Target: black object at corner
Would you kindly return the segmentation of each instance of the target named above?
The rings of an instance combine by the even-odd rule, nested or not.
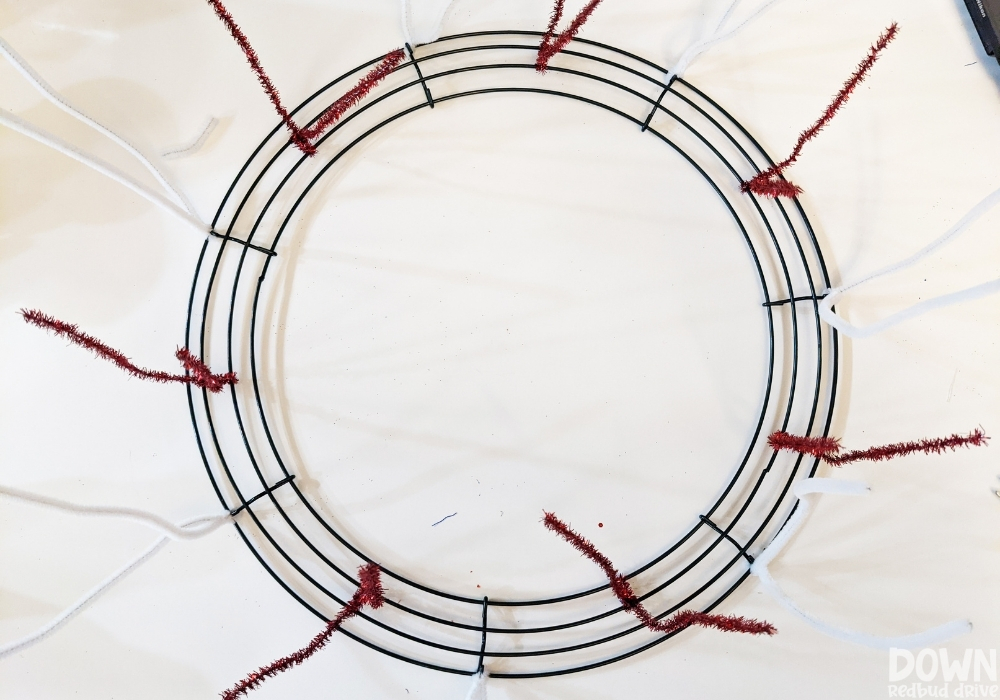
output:
[[[967,8],[987,54],[996,57],[996,52],[1000,45],[1000,29],[997,28],[1000,21],[1000,0],[964,0]]]

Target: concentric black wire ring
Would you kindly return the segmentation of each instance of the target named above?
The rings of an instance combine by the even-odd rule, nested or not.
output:
[[[314,186],[356,146],[401,118],[424,108],[445,108],[451,101],[477,96],[530,93],[570,99],[614,113],[667,145],[704,178],[727,208],[751,254],[761,286],[761,306],[769,337],[767,383],[752,438],[727,487],[690,529],[644,565],[629,573],[661,618],[689,605],[712,611],[749,576],[750,549],[760,549],[795,507],[789,488],[802,474],[801,459],[768,451],[762,438],[774,428],[826,434],[832,418],[838,375],[837,334],[820,323],[818,301],[830,282],[821,250],[800,203],[764,202],[739,193],[738,183],[773,163],[756,141],[720,106],[684,79],[663,85],[664,69],[624,51],[592,41],[576,40],[549,66],[549,73],[574,87],[548,86],[533,73],[538,32],[484,32],[452,36],[418,48],[381,88],[319,140],[320,155],[310,160],[291,147],[281,123],[263,140],[238,173],[219,208],[198,261],[190,297],[186,339],[215,367],[225,363],[244,380],[222,398],[188,388],[190,414],[206,469],[222,504],[241,515],[236,527],[253,554],[287,592],[324,621],[351,595],[354,567],[370,559],[328,521],[303,494],[286,465],[267,417],[272,409],[262,391],[258,362],[260,298],[270,266],[282,262],[278,242]],[[624,610],[605,585],[544,599],[512,600],[473,598],[424,585],[382,565],[390,593],[386,609],[367,614],[341,631],[350,637],[394,657],[432,669],[467,675],[477,672],[483,658],[506,659],[507,667],[490,669],[491,677],[535,677],[583,671],[627,658],[675,635],[651,635]],[[381,56],[339,77],[303,102],[292,114],[313,119]],[[490,609],[519,609],[545,621],[501,626],[488,624]],[[450,88],[463,77],[481,80],[469,89]],[[803,377],[811,378],[812,391],[802,392]],[[625,104],[610,104],[609,92]],[[598,609],[581,613],[584,602]],[[274,508],[270,517],[257,509]]]

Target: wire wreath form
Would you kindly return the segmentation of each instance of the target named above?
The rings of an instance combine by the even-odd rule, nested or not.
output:
[[[295,480],[296,472],[268,418],[274,411],[261,387],[268,384],[258,365],[264,323],[257,322],[269,269],[282,262],[279,242],[313,187],[365,139],[418,110],[443,108],[458,99],[528,93],[571,100],[618,115],[682,158],[718,194],[750,254],[760,286],[761,320],[766,326],[768,347],[765,388],[746,449],[717,498],[694,523],[643,565],[626,574],[658,620],[684,608],[713,611],[747,579],[753,559],[795,509],[792,484],[815,473],[819,460],[770,450],[765,437],[773,430],[826,435],[832,419],[838,378],[837,333],[820,323],[818,303],[830,283],[819,243],[798,200],[766,200],[740,193],[740,183],[774,164],[753,137],[718,104],[682,78],[663,84],[664,69],[628,52],[593,41],[577,39],[552,60],[544,77],[534,72],[540,32],[498,31],[454,35],[407,51],[408,58],[377,90],[317,142],[318,154],[309,158],[294,148],[279,123],[247,159],[223,198],[197,263],[189,301],[186,342],[213,366],[239,372],[244,381],[218,395],[187,386],[190,415],[206,470],[220,501],[236,516],[236,528],[255,557],[289,595],[326,622],[359,585],[353,574],[360,564],[373,561],[311,503]],[[678,635],[651,633],[624,609],[606,584],[542,599],[501,599],[463,595],[420,583],[379,560],[387,589],[384,607],[362,612],[340,630],[350,638],[397,659],[438,671],[473,676],[489,661],[491,678],[524,678],[559,675],[588,670],[628,658]],[[324,86],[291,112],[303,123],[320,115],[343,87],[382,59],[381,55]]]

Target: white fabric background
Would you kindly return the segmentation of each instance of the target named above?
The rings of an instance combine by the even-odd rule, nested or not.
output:
[[[412,571],[505,594],[541,586],[531,573],[565,551],[536,521],[550,502],[624,568],[691,517],[719,487],[760,390],[759,328],[743,320],[757,302],[743,251],[698,244],[716,220],[700,207],[674,208],[673,174],[614,122],[560,105],[544,113],[496,108],[484,101],[425,114],[363,150],[314,219],[288,284],[288,395],[305,456],[320,487],[355,532],[387,558],[410,556]],[[121,348],[140,365],[168,369],[182,337],[190,279],[202,238],[114,183],[13,132],[0,133],[0,481],[79,502],[141,506],[178,520],[218,509],[195,446],[182,388],[141,383],[21,322],[18,308],[42,308]],[[1000,68],[981,49],[961,1],[785,1],[735,38],[702,57],[685,76],[731,111],[775,157],[783,157],[887,24],[898,20],[902,33],[840,116],[790,170],[838,283],[905,256],[932,240],[1000,182],[994,168],[1000,147]],[[868,499],[826,498],[771,571],[804,608],[838,624],[874,633],[905,634],[968,616],[975,632],[948,645],[949,650],[1000,647],[997,468],[992,448],[820,473],[868,481],[874,490]],[[212,114],[221,122],[201,152],[165,165],[208,219],[243,160],[276,119],[243,59],[207,6],[196,0],[46,2],[31,0],[0,4],[0,33],[77,106],[155,154],[190,140]],[[228,527],[199,542],[174,544],[45,644],[0,663],[0,696],[15,698],[211,698],[254,667],[301,646],[317,631],[317,620],[279,589]],[[569,678],[490,683],[492,698],[886,697],[888,654],[826,639],[784,612],[749,580],[722,611],[768,619],[781,633],[765,640],[695,630],[627,662]],[[851,447],[1000,426],[996,299],[986,299],[914,320],[870,340],[846,344],[834,432]],[[0,642],[32,631],[156,537],[140,526],[75,518],[0,500]],[[230,6],[289,105],[296,103],[332,77],[401,43],[396,3],[232,1]],[[412,668],[338,637],[319,657],[256,690],[253,697],[463,697],[469,680]],[[995,213],[960,242],[910,274],[872,285],[839,306],[854,323],[867,323],[917,300],[995,278],[1000,267]],[[723,3],[606,0],[581,33],[668,65],[723,12]],[[44,102],[8,66],[0,66],[1,105],[139,174],[106,143]],[[545,2],[456,0],[444,32],[545,27],[550,8]],[[693,330],[691,290],[729,323]],[[571,556],[568,587],[600,581],[599,571]],[[320,236],[329,217],[348,223],[337,238]],[[429,524],[456,510],[460,514],[432,530]]]

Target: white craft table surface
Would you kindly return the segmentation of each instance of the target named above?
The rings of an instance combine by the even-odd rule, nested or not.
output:
[[[626,570],[675,535],[719,489],[752,429],[764,338],[748,257],[738,238],[720,246],[712,212],[702,211],[628,124],[580,106],[519,98],[450,104],[421,114],[362,148],[325,191],[309,225],[285,250],[281,375],[283,403],[314,489],[353,534],[394,567],[473,595],[580,589],[601,582],[601,572],[540,526],[541,508],[556,510]],[[0,131],[0,483],[80,502],[146,507],[175,521],[220,510],[196,448],[183,387],[143,383],[23,322],[17,310],[34,307],[81,326],[147,367],[174,369],[201,235],[115,183],[10,130]],[[914,253],[1000,184],[1000,68],[983,52],[961,0],[784,0],[737,36],[704,55],[684,76],[727,108],[778,159],[818,115],[884,27],[897,20],[902,32],[846,107],[789,172],[838,282]],[[909,634],[958,618],[972,619],[974,632],[945,645],[952,653],[1000,647],[1000,482],[996,443],[987,448],[830,469],[819,475],[867,481],[869,498],[825,497],[771,571],[802,607],[835,624],[876,634]],[[220,123],[198,153],[161,162],[207,220],[242,163],[277,119],[239,51],[203,1],[22,0],[0,3],[0,32],[48,81],[82,109],[154,155],[193,139],[211,115]],[[0,662],[0,698],[212,698],[250,670],[303,645],[321,624],[279,588],[229,526],[202,540],[174,543],[45,643]],[[490,681],[490,698],[887,698],[888,654],[826,638],[778,606],[751,577],[718,611],[771,620],[780,634],[762,639],[695,629],[627,661],[587,673],[542,680]],[[831,432],[851,448],[982,428],[1000,438],[1000,298],[989,298],[925,315],[868,340],[843,341],[840,397]],[[141,525],[75,517],[0,498],[0,644],[37,628],[157,537]],[[289,105],[348,69],[402,44],[396,0],[231,0],[229,5]],[[316,658],[254,691],[251,698],[464,698],[469,679],[412,667],[337,636]],[[840,304],[851,321],[865,324],[922,299],[992,279],[1000,273],[1000,211],[913,272],[872,285]],[[668,65],[722,13],[722,1],[605,0],[580,34]],[[46,103],[6,64],[0,66],[0,106],[142,176],[112,145]],[[545,28],[547,0],[457,0],[443,32]],[[435,8],[414,0],[417,19]]]

